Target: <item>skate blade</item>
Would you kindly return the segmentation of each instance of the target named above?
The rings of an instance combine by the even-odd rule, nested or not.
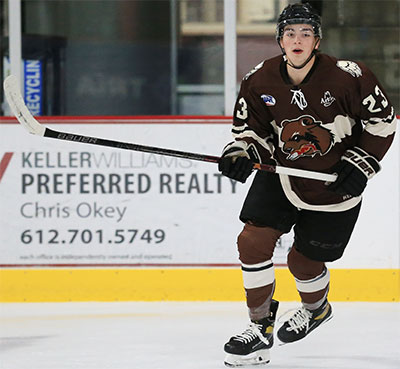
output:
[[[237,367],[244,368],[248,367],[249,368],[260,365],[265,365],[270,362],[270,358],[269,349],[261,350],[247,355],[241,355],[227,354],[224,361],[225,366],[233,368]]]

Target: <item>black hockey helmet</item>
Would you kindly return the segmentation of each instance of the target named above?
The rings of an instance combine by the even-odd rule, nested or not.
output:
[[[278,42],[283,35],[283,31],[285,26],[292,24],[309,24],[313,27],[314,33],[316,37],[322,38],[321,21],[321,17],[312,6],[308,3],[304,4],[300,3],[295,3],[287,6],[282,12],[279,17],[277,22],[276,33],[276,38]]]

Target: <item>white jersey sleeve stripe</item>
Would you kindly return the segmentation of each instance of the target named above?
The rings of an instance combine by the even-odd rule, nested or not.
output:
[[[267,139],[272,138],[269,136],[265,139],[264,139],[259,136],[253,131],[245,128],[239,129],[236,126],[235,129],[231,131],[235,140],[246,138],[250,138],[254,140],[271,153],[273,152],[271,146],[267,141]]]
[[[397,124],[396,120],[396,116],[392,107],[391,113],[388,117],[380,119],[381,118],[371,118],[367,121],[362,121],[365,125],[365,131],[375,136],[383,137],[387,137],[394,133],[395,133]]]

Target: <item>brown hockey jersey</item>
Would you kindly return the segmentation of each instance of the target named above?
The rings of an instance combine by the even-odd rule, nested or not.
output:
[[[317,54],[314,65],[300,85],[296,86],[290,82],[283,57],[279,56],[265,61],[256,67],[244,77],[235,106],[232,132],[235,140],[244,140],[261,163],[270,163],[273,159],[277,165],[328,173],[332,173],[334,165],[338,163],[346,149],[358,146],[379,160],[381,160],[392,143],[397,122],[395,112],[382,87],[372,72],[362,63],[338,59],[324,54]],[[327,211],[344,211],[356,205],[361,198],[343,197],[329,190],[325,183],[320,181],[280,175],[281,183],[287,197],[298,208]]]

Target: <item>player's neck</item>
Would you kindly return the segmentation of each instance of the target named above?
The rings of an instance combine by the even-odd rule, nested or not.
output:
[[[291,81],[294,85],[299,85],[305,78],[311,69],[314,64],[315,60],[315,56],[313,56],[313,57],[303,68],[299,69],[294,68],[292,67],[288,64],[286,64],[288,75]]]

